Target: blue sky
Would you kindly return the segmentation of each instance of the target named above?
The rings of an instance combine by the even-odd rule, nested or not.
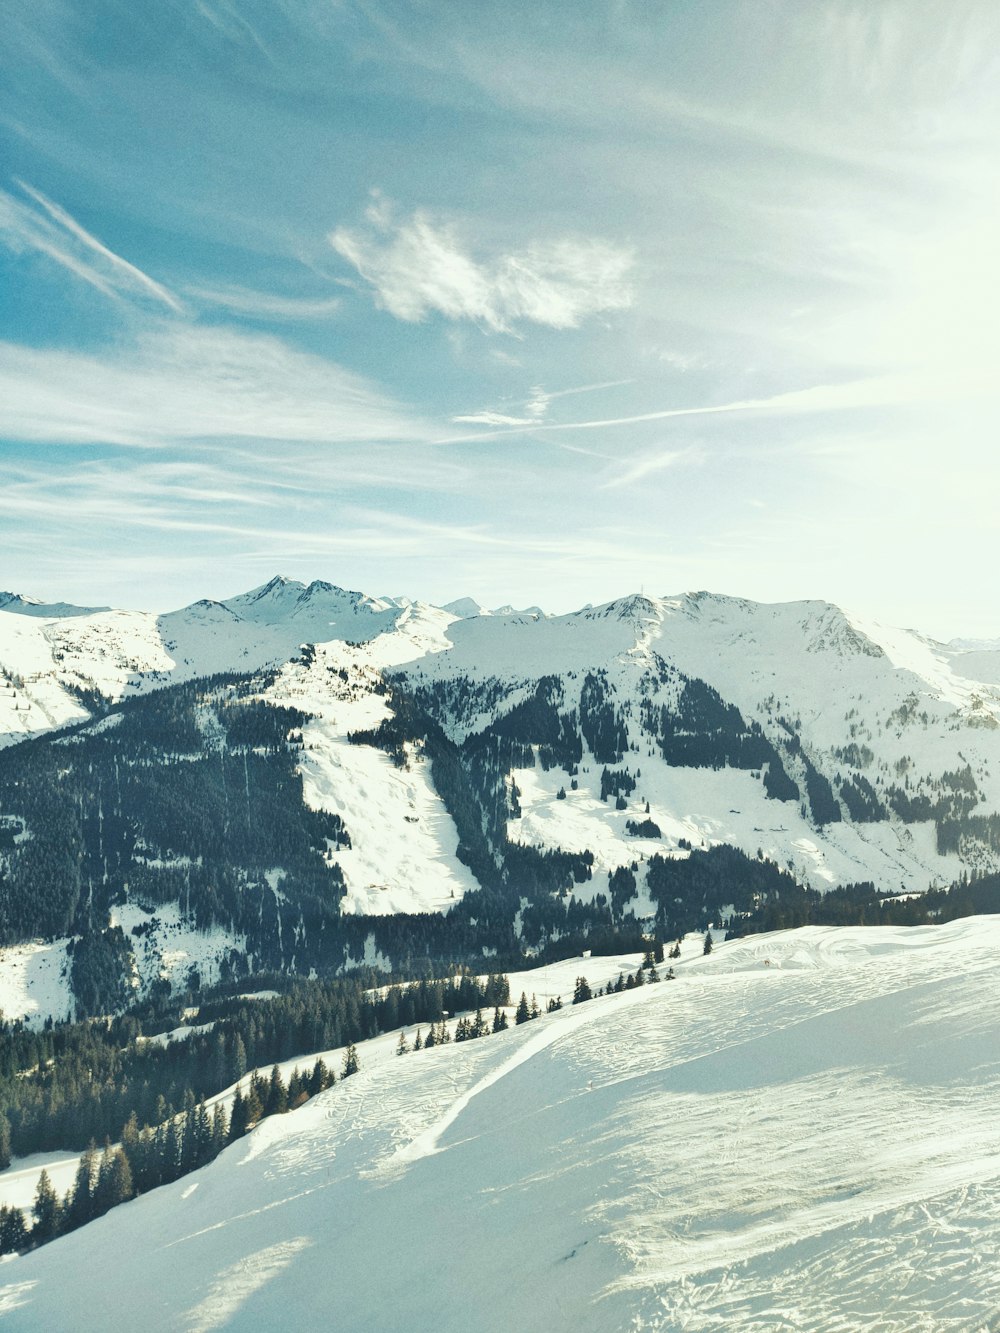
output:
[[[35,0],[8,13],[0,43],[5,79],[0,115],[0,585],[45,598],[165,608],[250,587],[276,572],[441,602],[459,596],[567,610],[641,588],[661,594],[702,587],[771,601],[816,596],[941,635],[1000,635],[994,590],[1000,191],[995,170],[1000,139],[1000,10],[986,1],[597,4],[332,3],[328,0],[165,0],[161,5]]]

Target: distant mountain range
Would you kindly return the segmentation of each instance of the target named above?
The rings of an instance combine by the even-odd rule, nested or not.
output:
[[[549,948],[561,938],[656,928],[664,934],[738,912],[793,880],[820,890],[868,881],[881,891],[920,891],[1000,867],[1000,644],[976,641],[941,644],[914,631],[891,629],[818,600],[770,605],[703,592],[671,597],[631,596],[564,616],[506,607],[488,612],[467,598],[443,607],[277,578],[243,595],[162,614],[45,604],[0,593],[0,860],[0,943],[46,939],[65,954],[66,1005],[93,983],[93,998],[121,1003],[165,978],[176,983],[250,970],[336,970],[360,964]]]

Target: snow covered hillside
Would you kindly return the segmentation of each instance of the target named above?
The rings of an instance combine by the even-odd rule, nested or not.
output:
[[[995,1257],[1000,1240],[1000,1138],[995,1111],[1000,1085],[1000,997],[995,982],[1000,920],[973,917],[947,926],[912,929],[806,929],[720,944],[710,956],[681,959],[676,980],[577,1005],[483,1040],[369,1062],[361,1047],[362,1072],[287,1115],[272,1118],[205,1168],[31,1254],[0,1265],[0,1312],[11,1329],[108,1329],[139,1301],[143,1326],[152,1330],[301,1327],[396,1332],[532,1329],[733,1330],[971,1330],[994,1328],[998,1307]],[[597,959],[563,964],[581,972]]]

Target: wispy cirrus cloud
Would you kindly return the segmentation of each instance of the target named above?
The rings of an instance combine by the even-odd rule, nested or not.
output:
[[[192,286],[185,287],[186,294],[200,304],[217,307],[231,314],[264,320],[287,321],[306,321],[326,319],[338,313],[343,305],[340,297],[293,297],[236,286]]]
[[[87,230],[63,208],[23,181],[17,180],[15,184],[26,198],[22,199],[0,189],[0,237],[8,248],[16,252],[33,251],[43,255],[109,297],[138,296],[153,300],[180,314],[184,306],[168,289],[112,250]]]
[[[92,354],[0,344],[0,437],[65,444],[102,443],[146,448],[191,439],[260,439],[342,444],[367,441],[427,439],[430,429],[362,377],[322,357],[294,349],[276,337],[224,329],[179,324],[156,327],[128,346]]]
[[[534,386],[526,400],[521,404],[522,410],[519,415],[497,409],[489,408],[473,413],[454,416],[451,420],[458,424],[480,424],[490,426],[507,426],[520,427],[537,425],[544,420],[553,401],[567,397],[620,387],[629,384],[632,380],[615,380],[550,391],[539,385]]]
[[[696,464],[705,461],[705,453],[697,448],[670,449],[666,448],[646,453],[619,468],[611,478],[602,484],[600,488],[604,490],[626,487],[653,475],[683,464]]]
[[[454,320],[469,319],[497,332],[509,332],[522,321],[559,329],[577,328],[588,315],[627,309],[634,299],[629,275],[635,260],[631,249],[596,239],[570,236],[535,242],[519,250],[476,260],[454,226],[419,210],[399,221],[381,197],[367,210],[366,228],[339,227],[329,235],[331,245],[373,288],[379,305],[400,320],[417,323],[433,312]]]

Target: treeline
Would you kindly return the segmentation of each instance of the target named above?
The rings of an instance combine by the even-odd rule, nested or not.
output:
[[[896,895],[880,892],[869,882],[843,886],[821,893],[793,882],[765,893],[751,909],[734,914],[726,923],[728,934],[734,936],[809,925],[858,926],[898,925],[909,926],[939,924],[971,915],[1000,913],[1000,875],[992,874],[976,879],[964,878],[947,889],[933,889],[917,894]]]
[[[376,990],[368,988],[377,978],[372,974],[331,982],[295,982],[285,994],[259,999],[223,997],[207,1000],[187,1021],[197,1029],[181,1040],[155,1041],[165,1025],[179,1025],[180,1012],[149,1006],[145,1016],[134,1013],[109,1020],[56,1026],[32,1033],[18,1023],[0,1028],[0,1147],[21,1157],[34,1152],[83,1148],[89,1140],[118,1139],[133,1115],[141,1127],[163,1124],[191,1103],[207,1099],[240,1079],[248,1069],[346,1045],[416,1022],[438,1022],[448,1013],[506,1004],[509,986],[505,975],[493,974],[484,981],[465,973],[441,980],[427,980]]]

